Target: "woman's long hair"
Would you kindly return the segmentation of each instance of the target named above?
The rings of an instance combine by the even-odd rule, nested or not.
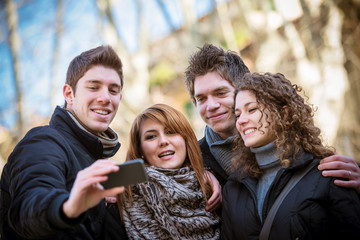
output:
[[[293,84],[280,73],[275,74],[267,73],[263,74],[255,73],[247,73],[242,79],[236,87],[235,99],[238,92],[244,90],[248,90],[254,93],[262,115],[269,124],[270,130],[273,131],[276,137],[275,144],[280,153],[280,161],[282,166],[286,167],[291,164],[289,159],[295,159],[295,157],[302,149],[313,154],[317,158],[322,158],[335,154],[332,149],[323,145],[320,135],[322,131],[314,125],[314,109],[310,105],[306,103],[303,97],[298,94],[303,91],[300,86]],[[235,150],[237,153],[232,162],[235,168],[254,178],[258,178],[263,174],[257,164],[254,153],[251,152],[249,148],[245,147],[243,140],[238,134]],[[264,111],[265,108],[269,111],[269,116]]]
[[[146,109],[135,118],[130,131],[130,141],[127,153],[126,161],[142,158],[140,130],[143,123],[146,119],[150,119],[154,121],[158,122],[171,131],[182,136],[185,141],[187,155],[183,166],[190,166],[194,170],[204,196],[205,200],[208,200],[209,185],[205,184],[204,175],[204,166],[200,148],[195,134],[190,124],[184,115],[179,111],[165,104],[156,104]],[[129,196],[131,200],[131,191]],[[149,163],[144,159],[145,163]]]

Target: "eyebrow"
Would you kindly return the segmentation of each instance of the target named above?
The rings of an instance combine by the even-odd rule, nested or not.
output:
[[[92,83],[97,84],[101,84],[101,81],[96,79],[89,79],[91,80],[87,80],[86,83],[90,83],[91,84]],[[112,84],[109,85],[112,86],[113,86],[121,88],[121,85],[116,83],[112,83]]]
[[[227,86],[221,86],[217,88],[215,88],[212,92],[211,90],[212,94],[214,92],[218,92],[224,90],[229,90],[231,89]],[[201,96],[205,95],[202,93],[198,93],[200,94],[197,94],[194,96],[195,98]]]
[[[257,102],[248,102],[243,106],[246,107],[252,103],[256,103],[257,105]],[[235,108],[235,112],[237,111],[241,111],[237,108]]]

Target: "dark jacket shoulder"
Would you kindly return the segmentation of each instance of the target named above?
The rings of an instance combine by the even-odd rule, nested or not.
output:
[[[208,144],[205,137],[204,137],[198,141],[199,143],[202,154],[204,165],[206,167],[210,169],[217,179],[221,185],[222,186],[224,186],[226,182],[228,177],[226,173],[222,168],[215,158],[212,154],[211,152]]]

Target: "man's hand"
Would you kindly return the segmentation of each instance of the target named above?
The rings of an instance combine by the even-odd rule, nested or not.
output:
[[[222,203],[222,199],[221,186],[216,178],[212,173],[208,171],[204,171],[205,182],[210,184],[212,191],[212,195],[209,199],[205,208],[206,211],[212,212],[219,208],[221,208],[220,207]]]
[[[115,196],[120,193],[124,191],[124,187],[117,187],[109,189],[104,189],[100,183],[107,180],[107,174],[118,171],[119,168],[114,161],[108,160],[98,160],[88,167],[78,172],[78,173],[73,186],[71,190],[69,198],[64,202],[63,207],[63,211],[65,215],[69,218],[74,218],[78,217],[83,213],[89,209],[97,205],[104,198],[108,196]]]
[[[319,170],[323,170],[322,175],[326,177],[332,177],[348,179],[349,180],[342,180],[336,179],[333,184],[343,187],[352,188],[356,190],[360,195],[360,169],[353,158],[338,155],[334,155],[329,157],[325,158],[320,161],[320,165],[318,167]]]

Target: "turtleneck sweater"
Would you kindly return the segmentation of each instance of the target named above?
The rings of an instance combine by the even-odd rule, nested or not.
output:
[[[268,144],[257,148],[250,147],[251,152],[255,153],[256,159],[259,166],[264,172],[263,176],[258,180],[257,187],[257,193],[256,191],[257,198],[257,202],[258,212],[262,222],[262,211],[264,200],[269,189],[272,183],[275,178],[278,171],[281,167],[279,158],[277,154],[277,149],[274,142]]]

